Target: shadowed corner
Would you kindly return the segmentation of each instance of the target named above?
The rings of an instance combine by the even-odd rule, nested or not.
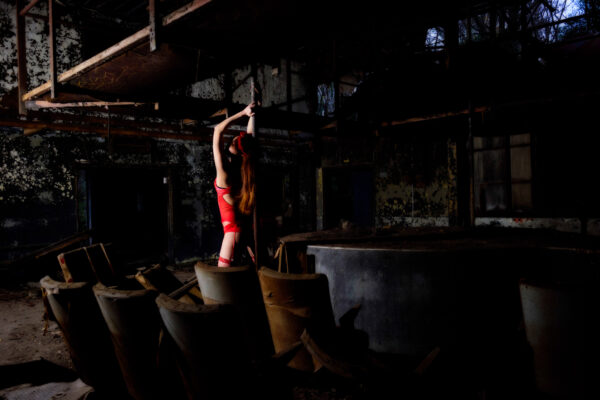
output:
[[[75,380],[79,377],[73,370],[53,363],[43,358],[39,358],[41,359],[28,362],[17,364],[4,365],[0,366],[0,389],[3,389],[19,385],[26,384],[39,385],[51,382],[70,382]]]

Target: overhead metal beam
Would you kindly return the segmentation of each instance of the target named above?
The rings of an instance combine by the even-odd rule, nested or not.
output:
[[[0,126],[16,128],[21,128],[29,135],[45,130],[86,133],[95,134],[106,137],[110,134],[112,136],[119,136],[140,137],[158,139],[164,139],[208,143],[212,141],[213,128],[205,127],[200,127],[184,131],[174,132],[170,132],[163,130],[141,130],[145,126],[119,127],[110,126],[110,133],[105,120],[104,124],[92,125],[69,123],[62,122],[58,123],[47,121],[32,121],[17,119],[0,118]],[[260,140],[261,145],[270,146],[280,146],[289,148],[292,143],[296,144],[298,143],[289,139],[284,139],[276,137],[266,137],[263,134]],[[227,137],[231,138],[239,135],[239,130],[234,130],[228,129],[224,133]]]
[[[90,126],[79,124],[60,123],[40,121],[8,120],[0,120],[0,126],[14,127],[28,129],[33,133],[40,130],[45,129],[69,132],[82,132],[95,133],[104,136],[108,136],[109,132],[109,128],[105,126]],[[110,135],[142,137],[190,141],[195,141],[210,142],[213,129],[207,128],[203,128],[197,129],[188,134],[178,133],[171,133],[163,131],[148,131],[132,128],[131,129],[110,127]],[[233,135],[240,132],[235,132],[231,131],[230,134]]]

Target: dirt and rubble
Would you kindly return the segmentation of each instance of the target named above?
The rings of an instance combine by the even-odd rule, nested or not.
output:
[[[73,367],[67,348],[62,338],[59,326],[55,321],[46,320],[39,284],[26,284],[10,289],[0,288],[0,365],[18,364],[38,360],[42,358],[58,365],[68,368]]]
[[[40,286],[38,282],[28,282],[9,288],[0,288],[0,369],[19,367],[29,376],[35,368],[47,370],[51,369],[53,373],[73,372],[72,379],[76,378],[67,346],[63,340],[59,326],[56,322],[46,319]],[[339,385],[328,385],[320,381],[298,383],[291,390],[293,400],[351,400],[357,397]],[[0,377],[0,400],[11,399],[29,398],[31,389],[44,386],[60,384],[52,381],[45,382],[41,377],[24,376],[8,379]],[[53,389],[61,396],[70,398],[85,385],[78,379],[70,388],[59,388],[49,387],[45,390],[51,394]],[[193,272],[186,270],[174,271],[181,281],[185,281],[193,277]],[[16,385],[8,387],[13,379]],[[90,399],[89,395],[80,398]]]

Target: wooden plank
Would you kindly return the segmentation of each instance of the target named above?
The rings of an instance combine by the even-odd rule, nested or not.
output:
[[[99,243],[83,248],[88,258],[90,266],[98,281],[107,286],[116,284],[120,278],[114,268],[103,243]]]
[[[59,254],[57,257],[66,282],[95,282],[97,278],[90,264],[90,262],[84,247]]]
[[[16,31],[17,53],[18,75],[18,107],[20,115],[26,115],[26,110],[25,105],[22,99],[27,90],[27,79],[26,56],[25,20],[25,18],[18,13],[22,2],[21,0],[17,0],[16,15]]]
[[[63,73],[58,76],[58,82],[62,83],[74,78],[86,72],[102,63],[106,62],[134,46],[139,44],[148,38],[149,27],[146,27],[127,38],[103,51],[95,56],[85,61],[73,68]],[[51,86],[51,82],[46,82],[46,83],[36,88],[25,94],[22,98],[25,101],[33,99],[33,98],[49,91]]]
[[[417,117],[409,118],[402,120],[383,122],[379,126],[384,127],[395,126],[424,121],[440,119],[456,116],[464,115],[468,115],[472,113],[477,113],[484,112],[490,110],[490,106],[483,106],[481,107],[477,107],[472,110],[466,109],[454,112],[448,112]]]
[[[435,347],[421,362],[415,369],[414,371],[417,375],[422,376],[430,366],[440,353],[440,347]]]
[[[23,17],[26,16],[26,15],[30,9],[34,7],[39,1],[40,0],[31,0],[29,4],[21,9],[21,11],[19,11],[19,8],[21,7],[17,7],[17,9],[18,15]]]
[[[169,293],[167,293],[168,296],[172,298],[177,298],[185,293],[191,289],[194,288],[198,286],[198,282],[197,278],[195,278],[190,281],[184,284],[175,290]]]
[[[55,256],[58,252],[63,251],[76,244],[82,242],[90,237],[90,231],[79,233],[48,245],[29,253],[17,259],[3,262],[2,264],[13,268],[21,266],[28,267],[34,263],[43,262],[44,258]]]
[[[68,283],[74,282],[74,279],[67,265],[67,263],[64,254],[66,253],[62,253],[57,256],[57,257],[63,276],[64,281]]]
[[[28,109],[51,108],[69,108],[92,107],[120,106],[132,106],[136,107],[148,104],[159,104],[157,103],[152,103],[130,102],[123,101],[119,102],[99,101],[86,101],[78,102],[60,103],[43,100],[34,100],[25,102]]]
[[[98,66],[123,53],[129,49],[149,39],[150,33],[150,26],[147,26],[125,39],[67,71],[58,76],[58,83],[64,83]],[[195,0],[164,17],[162,21],[162,26],[167,26],[179,20],[212,1],[213,0]],[[44,93],[48,92],[51,88],[51,81],[46,83],[30,91],[23,95],[20,92],[20,96],[24,101],[30,100]]]
[[[167,26],[181,19],[197,10],[202,7],[211,2],[213,0],[194,0],[186,5],[171,13],[163,18],[162,23],[163,26]]]
[[[35,254],[34,258],[38,259],[51,253],[56,251],[61,250],[73,244],[89,239],[92,231],[88,231],[83,232],[79,233],[52,244],[46,247]]]

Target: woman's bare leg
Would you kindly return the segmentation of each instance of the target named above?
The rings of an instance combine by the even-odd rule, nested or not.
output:
[[[231,263],[233,257],[235,244],[239,239],[239,232],[229,232],[224,234],[224,236],[219,254],[220,258],[218,263],[218,267],[229,267]],[[230,262],[220,261],[222,259],[231,261]]]

